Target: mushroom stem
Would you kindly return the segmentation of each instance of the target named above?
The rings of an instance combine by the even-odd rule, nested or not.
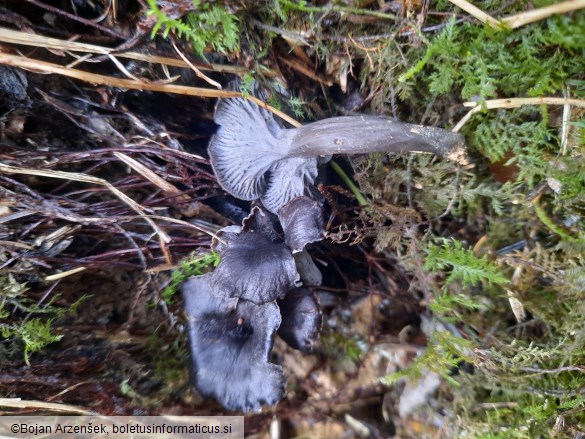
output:
[[[454,151],[464,148],[464,138],[460,135],[440,128],[434,127],[410,124],[378,116],[360,115],[329,118],[294,129],[295,133],[292,137],[289,154],[295,157],[313,157],[319,155],[348,154],[363,154],[382,151],[387,152],[427,152],[450,157]]]

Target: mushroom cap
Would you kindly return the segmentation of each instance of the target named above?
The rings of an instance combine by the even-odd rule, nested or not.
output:
[[[309,243],[315,242],[323,239],[325,234],[323,219],[323,211],[320,203],[305,196],[301,196],[293,199],[284,206],[277,213],[283,229],[287,246],[295,253],[301,252]]]
[[[211,249],[216,252],[221,253],[226,250],[229,242],[230,242],[230,238],[242,232],[242,227],[237,225],[230,225],[220,229],[212,239]]]
[[[280,240],[280,238],[275,228],[273,216],[258,206],[255,206],[247,217],[242,221],[242,230],[246,232],[260,233],[269,238],[272,242],[276,242]]]
[[[230,300],[214,295],[210,287],[211,276],[207,274],[202,276],[192,277],[181,286],[185,304],[193,369],[193,374],[197,388],[203,396],[212,397],[228,409],[246,412],[259,410],[263,404],[276,404],[284,395],[285,378],[281,367],[268,362],[273,345],[275,334],[281,322],[278,306],[274,303],[258,305],[245,301]]]
[[[291,347],[306,353],[312,350],[319,337],[319,335],[322,325],[322,315],[317,297],[312,291],[306,288],[299,287],[288,292],[285,298],[278,301],[282,318],[282,323],[278,331],[278,335]]]
[[[249,232],[243,232],[239,234],[226,233],[221,237],[227,241],[220,249],[220,261],[215,270],[211,273],[213,290],[218,295],[241,298],[259,304],[271,302],[283,296],[291,288],[297,285],[299,278],[294,259],[289,249],[282,243],[273,243],[270,238],[261,233]]]

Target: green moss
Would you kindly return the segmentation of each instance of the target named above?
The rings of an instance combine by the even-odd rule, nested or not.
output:
[[[402,267],[410,270],[430,295],[429,309],[437,321],[450,322],[464,329],[461,336],[448,335],[448,341],[433,333],[424,354],[417,358],[410,368],[386,378],[389,383],[404,375],[415,378],[431,370],[453,385],[444,403],[459,421],[453,429],[455,437],[493,438],[574,437],[585,425],[584,365],[585,359],[584,287],[585,221],[582,110],[573,109],[567,145],[561,145],[560,107],[530,106],[516,109],[489,110],[473,116],[463,129],[470,148],[475,154],[475,169],[470,173],[448,171],[442,162],[416,157],[409,162],[392,159],[383,176],[385,157],[354,162],[359,183],[367,195],[382,195],[385,202],[403,206],[410,202],[425,217],[435,221],[442,210],[450,206],[449,215],[462,223],[461,233],[473,242],[485,238],[478,257],[459,241],[450,239],[437,246],[432,233],[417,237],[409,248],[426,249],[426,262],[422,263],[412,254],[399,259]],[[557,17],[512,31],[499,31],[469,23],[457,24],[453,21],[422,49],[412,48],[406,51],[411,66],[397,65],[402,83],[392,76],[390,87],[407,84],[402,104],[437,121],[449,102],[507,97],[562,96],[568,85],[572,96],[581,98],[585,95],[583,62],[585,14],[581,12]],[[474,365],[473,374],[451,375],[463,360]],[[517,321],[512,311],[512,297],[524,308],[525,320]],[[497,2],[480,2],[476,5],[485,10],[498,7]],[[431,281],[415,269],[421,266],[435,274]],[[413,242],[412,236],[399,238],[399,242]],[[411,185],[409,201],[405,188],[409,180]],[[381,224],[380,218],[371,218],[374,223]],[[511,172],[505,177],[502,166]],[[421,107],[422,99],[431,104]],[[496,178],[508,180],[502,185]]]
[[[23,346],[23,350],[24,360],[27,365],[30,365],[29,358],[30,354],[39,351],[49,344],[60,340],[63,336],[53,334],[52,330],[52,326],[54,319],[48,319],[34,318],[27,321],[17,324],[10,325],[0,324],[0,332],[3,338],[13,338],[21,342]]]
[[[193,256],[182,261],[179,269],[173,271],[171,275],[171,279],[167,287],[161,291],[161,298],[168,303],[172,303],[172,298],[179,290],[182,283],[186,281],[189,277],[203,274],[208,267],[216,267],[219,262],[219,255],[216,253],[211,253],[209,254]]]
[[[239,37],[238,18],[219,5],[193,0],[192,9],[179,18],[169,17],[159,6],[156,0],[148,0],[149,9],[146,15],[153,15],[157,20],[151,32],[151,37],[155,36],[161,29],[163,38],[167,38],[170,32],[175,33],[178,37],[192,44],[193,50],[199,55],[203,56],[206,49],[211,49],[215,52],[227,54],[239,49]]]
[[[75,312],[77,308],[88,296],[84,296],[67,308],[56,307],[50,302],[40,306],[25,295],[27,289],[25,285],[16,281],[12,275],[0,277],[0,334],[3,338],[0,342],[0,354],[0,367],[2,361],[22,355],[26,364],[30,366],[30,354],[40,351],[49,344],[59,341],[63,336],[53,332],[53,324],[61,317]]]
[[[427,248],[427,255],[424,267],[426,270],[434,272],[451,270],[444,283],[445,287],[454,281],[460,281],[462,285],[468,287],[483,281],[493,284],[504,284],[509,282],[496,265],[488,260],[487,256],[479,258],[474,255],[471,249],[465,249],[460,241],[452,240],[444,240],[440,246],[432,244]]]
[[[346,336],[337,332],[327,331],[321,335],[319,352],[335,361],[338,367],[343,369],[349,364],[355,365],[358,364],[363,352],[359,345],[357,338],[352,336]]]
[[[537,96],[560,91],[567,79],[574,78],[582,73],[582,58],[585,39],[585,14],[579,13],[572,18],[561,16],[550,18],[545,27],[541,24],[529,25],[510,31],[496,30],[489,27],[480,27],[472,23],[457,24],[452,19],[447,26],[428,46],[425,53],[416,64],[401,77],[402,82],[418,76],[418,82],[426,85],[431,93],[439,95],[452,92],[453,87],[457,87],[463,99],[485,99],[499,95],[516,96],[522,95]]]

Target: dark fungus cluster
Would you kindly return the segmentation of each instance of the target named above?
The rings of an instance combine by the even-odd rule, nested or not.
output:
[[[275,335],[279,336],[293,348],[309,353],[318,339],[322,321],[319,303],[314,293],[302,285],[319,285],[322,277],[305,247],[324,238],[323,215],[321,204],[311,198],[313,184],[320,164],[326,163],[333,154],[362,154],[377,151],[420,151],[440,154],[463,163],[466,159],[462,136],[439,128],[408,124],[383,117],[365,115],[330,118],[295,129],[283,129],[268,111],[245,99],[237,98],[220,101],[216,110],[215,121],[220,127],[209,145],[209,156],[218,181],[227,192],[240,199],[259,202],[241,226],[228,226],[220,231],[211,247],[220,254],[220,262],[213,272],[189,279],[182,287],[188,324],[195,382],[201,395],[214,398],[227,408],[246,412],[260,409],[263,404],[276,404],[284,395],[285,377],[281,366],[269,362]]]

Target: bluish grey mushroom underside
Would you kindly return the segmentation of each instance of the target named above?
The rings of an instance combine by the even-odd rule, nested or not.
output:
[[[220,262],[215,270],[210,274],[213,282],[212,287],[217,294],[226,297],[238,297],[259,304],[270,302],[282,297],[291,288],[297,285],[299,278],[294,259],[290,251],[284,243],[275,243],[268,237],[263,234],[248,231],[239,234],[227,233],[221,236],[227,241],[220,252]]]
[[[209,145],[209,154],[214,171],[221,186],[232,195],[243,200],[261,199],[267,208],[274,213],[293,198],[305,194],[305,187],[312,184],[316,176],[317,159],[337,154],[361,154],[379,151],[394,152],[429,152],[446,156],[461,161],[464,154],[464,144],[462,136],[440,128],[409,124],[379,116],[363,115],[338,117],[326,119],[297,128],[287,129],[281,128],[270,113],[253,102],[240,98],[221,100],[216,110],[215,121],[220,127]]]
[[[209,285],[210,275],[191,277],[182,287],[188,326],[194,376],[197,388],[202,395],[214,398],[228,409],[244,411],[258,411],[263,404],[275,404],[283,397],[285,378],[281,367],[268,362],[276,331],[282,322],[278,307],[274,302],[258,305],[245,301],[230,300],[214,295]]]

